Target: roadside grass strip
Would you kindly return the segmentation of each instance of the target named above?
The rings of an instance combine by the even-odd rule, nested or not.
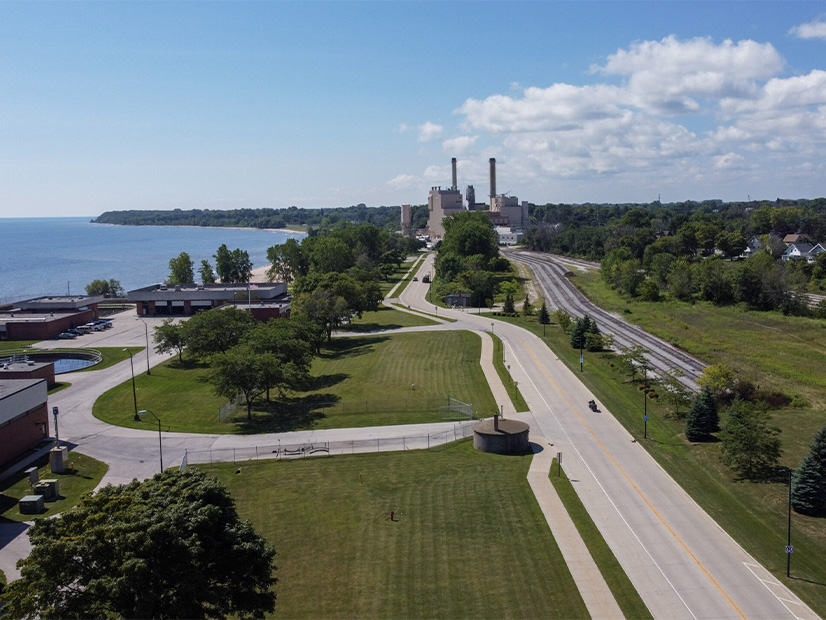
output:
[[[549,478],[613,595],[626,618],[645,619],[653,617],[607,544],[582,503],[564,470],[560,468],[557,460],[553,459]]]
[[[344,456],[283,462],[259,461],[240,464],[241,474],[235,474],[239,464],[201,466],[228,486],[242,518],[249,519],[277,550],[277,616],[295,618],[587,618],[587,611],[526,479],[532,455],[501,456],[477,452],[468,439],[432,450]]]
[[[308,390],[280,396],[274,393],[270,404],[263,397],[254,403],[252,421],[247,421],[246,406],[241,406],[228,423],[219,422],[218,411],[227,401],[214,395],[211,385],[205,381],[209,366],[186,359],[182,365],[175,358],[153,368],[151,375],[135,375],[137,408],[156,411],[171,432],[229,433],[242,434],[311,429],[357,427],[437,422],[463,418],[446,417],[442,410],[382,411],[369,410],[353,413],[326,413],[321,405],[393,400],[454,399],[473,404],[477,412],[495,411],[496,404],[480,365],[481,341],[474,333],[466,331],[442,331],[352,336],[334,339],[313,362],[313,383]],[[108,423],[131,428],[152,429],[152,421],[135,421],[131,379],[102,394],[93,407],[94,416]]]
[[[386,307],[383,307],[376,311],[364,312],[361,318],[353,317],[348,325],[341,331],[360,333],[397,329],[405,327],[437,325],[438,323],[426,317]]]
[[[770,480],[751,482],[740,478],[720,461],[720,442],[690,445],[684,438],[685,421],[675,414],[659,388],[660,398],[648,400],[647,441],[644,437],[642,380],[639,376],[634,382],[621,372],[613,354],[585,352],[583,372],[580,372],[579,349],[571,348],[569,335],[561,330],[552,315],[552,323],[546,326],[546,336],[542,339],[542,327],[535,318],[497,317],[501,321],[521,326],[539,336],[594,394],[602,410],[612,413],[624,427],[712,518],[748,552],[821,616],[826,615],[826,555],[826,528],[822,517],[811,517],[794,513],[792,517],[792,537],[794,548],[791,580],[785,577],[788,487],[782,475]],[[813,435],[826,423],[823,413],[791,408],[773,412],[774,422],[780,427],[784,453],[780,465],[796,467]],[[720,411],[721,423],[725,423],[725,411]],[[807,432],[805,443],[798,435]],[[713,362],[714,358],[704,358],[705,362]]]
[[[521,412],[528,411],[528,406],[517,385],[512,378],[508,368],[507,362],[503,361],[503,349],[504,343],[499,337],[491,333],[494,345],[493,356],[493,363],[499,377],[506,389],[508,396],[517,412]]]

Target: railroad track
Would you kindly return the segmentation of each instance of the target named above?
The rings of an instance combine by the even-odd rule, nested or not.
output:
[[[695,392],[699,391],[697,380],[705,367],[705,364],[674,346],[660,339],[593,304],[584,294],[572,284],[567,276],[571,266],[582,268],[594,268],[594,264],[584,261],[561,259],[553,255],[524,251],[509,251],[506,256],[527,265],[532,270],[537,286],[543,291],[546,302],[555,309],[563,309],[576,317],[588,316],[596,320],[602,332],[613,335],[615,344],[618,348],[629,348],[634,345],[641,346],[648,352],[646,356],[657,375],[676,368],[684,374],[679,381],[686,387]]]

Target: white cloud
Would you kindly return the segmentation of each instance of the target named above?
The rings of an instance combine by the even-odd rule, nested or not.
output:
[[[456,155],[464,155],[473,150],[479,136],[475,136],[458,136],[454,138],[446,139],[442,144],[444,151]]]
[[[802,39],[826,39],[826,18],[820,17],[811,22],[805,23],[790,29],[789,34]]]
[[[732,168],[740,164],[744,161],[744,157],[732,152],[731,152],[713,158],[715,168],[720,170]]]
[[[705,100],[723,97],[736,98],[752,98],[758,89],[758,81],[773,77],[786,63],[771,44],[746,40],[735,43],[728,39],[719,45],[707,38],[696,38],[684,42],[670,36],[660,41],[635,42],[628,50],[619,50],[608,58],[604,66],[592,66],[592,72],[627,77],[626,88],[630,102],[642,109],[662,115],[696,113],[702,110]]]
[[[398,131],[401,135],[401,133],[405,133],[408,129],[408,127],[406,123],[400,123],[398,127]]]
[[[443,129],[443,127],[428,121],[423,124],[418,126],[418,133],[419,131],[418,140],[420,142],[426,142],[441,136]]]
[[[396,190],[405,190],[417,188],[420,184],[420,179],[416,176],[405,174],[400,174],[386,182],[387,185]]]

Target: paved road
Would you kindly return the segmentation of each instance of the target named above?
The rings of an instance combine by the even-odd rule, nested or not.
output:
[[[679,619],[760,618],[817,618],[816,614],[773,577],[723,531],[632,438],[608,411],[591,412],[586,403],[594,397],[580,381],[537,337],[517,327],[498,321],[492,329],[506,344],[506,355],[512,371],[539,427],[539,431],[563,457],[563,464],[586,508],[655,618]],[[438,314],[458,319],[455,327],[491,328],[490,317],[441,309]],[[424,285],[417,289],[411,284],[402,295],[402,302],[433,313],[433,306],[423,301]],[[419,269],[419,276],[430,270],[429,260]]]
[[[564,309],[575,317],[589,316],[596,319],[602,332],[612,334],[618,347],[627,348],[637,345],[648,351],[646,356],[655,373],[660,374],[673,369],[679,369],[684,375],[678,379],[683,385],[694,392],[698,391],[697,379],[705,368],[705,364],[674,346],[615,315],[595,306],[566,276],[572,269],[590,270],[595,268],[594,263],[566,258],[549,254],[519,250],[507,250],[506,255],[510,258],[528,265],[534,274],[537,285],[541,288],[544,297],[551,307]]]

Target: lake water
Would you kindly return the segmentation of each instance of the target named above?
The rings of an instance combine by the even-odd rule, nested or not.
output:
[[[95,279],[117,279],[128,290],[162,282],[169,276],[169,260],[186,251],[195,263],[196,273],[202,259],[207,259],[215,267],[213,256],[223,242],[232,250],[239,248],[248,252],[254,267],[267,266],[266,252],[269,247],[283,243],[289,238],[303,239],[304,234],[250,229],[158,226],[121,226],[90,223],[91,217],[73,218],[16,218],[0,219],[0,302],[7,302],[45,295],[81,294],[85,292],[85,286]]]

